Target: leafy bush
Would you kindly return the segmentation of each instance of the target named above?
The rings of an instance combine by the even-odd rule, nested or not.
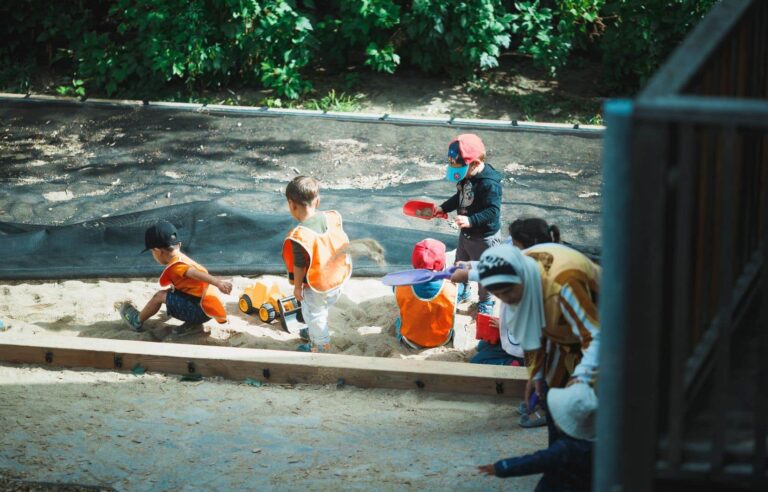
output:
[[[404,62],[428,72],[444,72],[462,80],[498,66],[502,51],[512,49],[529,56],[553,76],[573,58],[574,51],[602,54],[607,78],[625,92],[641,85],[716,0],[328,0],[316,3],[312,0],[81,0],[65,4],[40,0],[0,1],[0,15],[5,21],[0,29],[0,86],[28,88],[34,67],[51,67],[67,81],[57,91],[62,94],[82,96],[90,92],[150,99],[185,85],[187,95],[234,82],[274,89],[274,101],[306,99],[312,89],[305,72],[319,66],[366,66],[375,71],[393,73]]]
[[[410,12],[405,13],[403,21],[408,39],[408,55],[411,62],[425,71],[443,71],[464,77],[476,69],[485,70],[497,67],[502,48],[508,48],[510,44],[509,28],[512,17],[506,10],[500,0],[413,0]]]
[[[300,77],[300,71],[309,61],[307,39],[312,29],[311,23],[283,0],[270,0],[261,2],[232,0],[163,0],[118,0],[109,10],[108,22],[114,28],[106,32],[87,32],[74,47],[77,75],[91,86],[104,89],[110,95],[122,89],[146,98],[168,82],[182,81],[189,87],[226,82],[236,78],[248,82],[256,80],[285,97],[296,98],[308,90],[308,84]]]
[[[607,27],[601,43],[603,62],[606,78],[614,87],[626,90],[636,89],[646,82],[664,60],[684,38],[697,22],[701,19],[717,0],[610,0],[603,11]]]
[[[516,13],[512,15],[512,32],[519,37],[519,52],[531,55],[535,63],[545,68],[554,76],[559,69],[565,66],[574,47],[586,47],[588,40],[599,33],[600,21],[599,13],[606,0],[558,0],[554,2],[556,8],[542,7],[539,0],[515,2]]]
[[[325,8],[325,14],[316,29],[321,48],[320,54],[325,60],[338,64],[346,64],[350,59],[365,55],[364,64],[376,71],[393,73],[401,61],[395,50],[393,36],[400,23],[401,7],[391,0],[337,0],[329,3]]]

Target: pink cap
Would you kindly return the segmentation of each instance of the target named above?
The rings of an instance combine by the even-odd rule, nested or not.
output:
[[[446,247],[444,243],[434,239],[428,238],[416,243],[412,255],[412,264],[414,268],[425,269],[436,271],[442,271],[445,267],[445,257]]]
[[[461,134],[454,138],[449,145],[449,146],[455,142],[458,142],[459,155],[467,165],[480,160],[481,157],[485,155],[485,147],[480,137],[474,134]]]

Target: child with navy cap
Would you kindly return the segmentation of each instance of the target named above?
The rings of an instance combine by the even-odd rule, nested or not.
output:
[[[220,323],[226,323],[226,313],[223,303],[210,288],[210,284],[227,295],[233,290],[231,282],[222,280],[210,275],[205,268],[181,252],[181,243],[176,227],[169,222],[162,220],[145,230],[145,248],[142,252],[151,251],[153,258],[165,268],[159,279],[160,286],[171,288],[158,290],[140,312],[129,302],[122,303],[119,307],[121,318],[133,331],[142,331],[144,322],[159,311],[165,303],[168,315],[185,322],[174,333],[180,333],[200,329],[203,323],[213,318]]]

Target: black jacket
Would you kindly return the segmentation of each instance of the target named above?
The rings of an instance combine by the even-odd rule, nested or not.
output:
[[[446,213],[456,210],[458,214],[468,216],[471,226],[461,231],[470,238],[491,236],[500,230],[500,210],[502,195],[502,188],[501,183],[502,175],[486,162],[485,167],[479,174],[463,180],[456,185],[458,192],[439,206]]]

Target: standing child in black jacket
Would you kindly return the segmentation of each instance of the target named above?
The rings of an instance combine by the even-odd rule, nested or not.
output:
[[[500,208],[502,195],[501,174],[485,161],[486,155],[485,147],[481,139],[476,134],[461,134],[452,140],[449,146],[448,155],[449,163],[445,179],[456,183],[457,193],[435,209],[435,213],[458,211],[454,221],[460,229],[459,241],[456,252],[456,261],[476,261],[486,249],[501,242],[500,229]],[[478,313],[492,314],[494,302],[489,292],[480,285],[479,294]],[[467,285],[461,300],[468,298],[470,293]]]

